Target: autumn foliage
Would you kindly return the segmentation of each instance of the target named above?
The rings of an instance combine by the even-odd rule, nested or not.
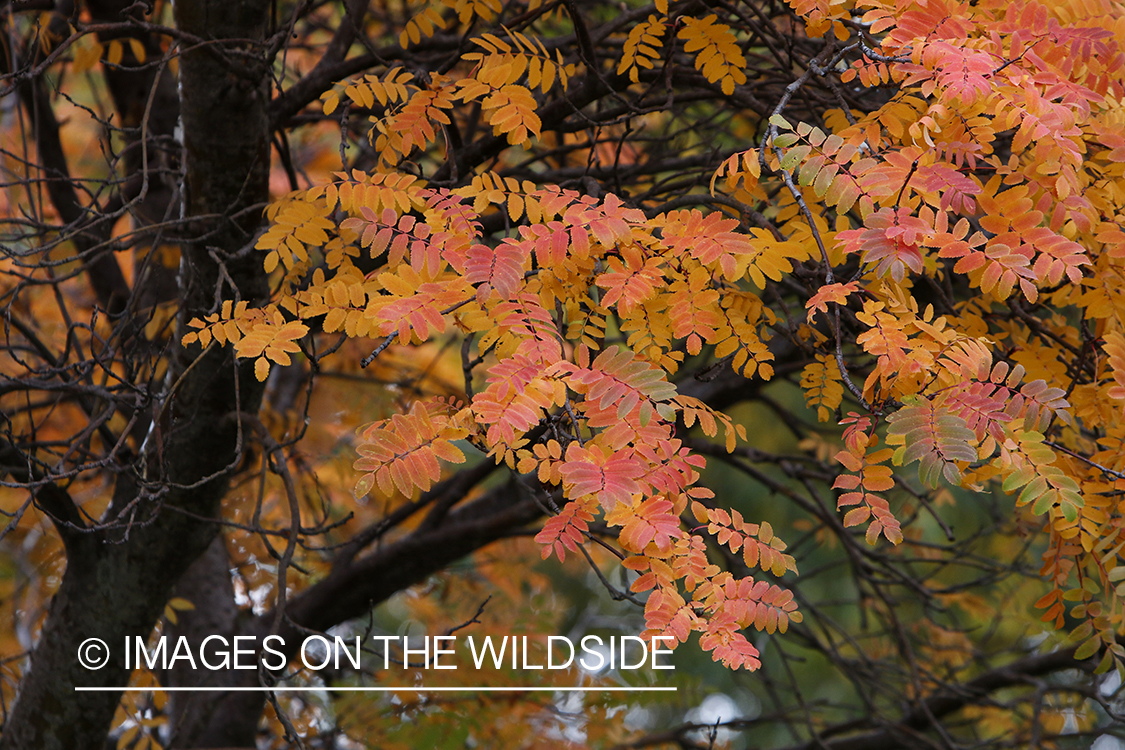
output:
[[[451,193],[392,172],[337,174],[333,182],[288,196],[269,210],[274,226],[257,244],[272,271],[280,259],[286,274],[273,308],[223,312],[202,334],[228,326],[240,355],[287,364],[284,344],[309,330],[299,321],[330,312],[325,327],[413,345],[455,328],[475,342],[486,384],[462,406],[423,405],[365,431],[357,492],[426,489],[440,476],[437,459],[461,463],[458,440],[564,491],[558,513],[537,537],[545,556],[576,549],[597,516],[616,528],[638,591],[654,588],[645,610],[650,629],[684,638],[695,629],[724,664],[756,665],[741,628],[784,628],[801,613],[761,609],[776,598],[745,578],[737,585],[689,575],[692,527],[680,520],[694,497],[699,518],[717,522],[699,502],[713,496],[696,482],[704,462],[678,438],[677,423],[692,425],[702,405],[678,398],[671,377],[706,345],[745,377],[771,378],[773,312],[759,295],[800,262],[822,273],[798,337],[818,357],[802,374],[807,398],[824,421],[843,404],[844,383],[863,411],[846,417],[837,488],[844,526],[865,526],[868,541],[905,539],[885,494],[896,486],[893,467],[918,463],[922,485],[981,488],[996,481],[1046,519],[1054,553],[1044,572],[1056,591],[1087,575],[1097,585],[1078,588],[1087,652],[1106,645],[1105,668],[1125,654],[1114,638],[1123,613],[1112,592],[1118,523],[1103,489],[1117,481],[1120,460],[1100,461],[1100,439],[1116,440],[1120,374],[1098,350],[1119,324],[1101,280],[1125,254],[1120,217],[1122,54],[1114,38],[1112,6],[1065,25],[1039,4],[980,7],[863,2],[865,33],[852,42],[850,5],[795,4],[814,36],[827,34],[825,50],[798,82],[850,63],[840,81],[899,85],[888,102],[874,111],[828,110],[823,128],[787,119],[784,100],[761,125],[762,142],[725,160],[710,185],[746,212],[756,205],[777,216],[767,228],[740,228],[738,212],[677,210],[648,214],[610,193],[601,199],[484,172]],[[345,97],[358,105],[387,107],[371,131],[383,170],[427,148],[456,102],[481,101],[483,117],[514,146],[541,135],[530,92],[566,85],[566,68],[522,33],[483,36],[462,74],[419,86],[399,69],[357,80],[326,96],[326,114]],[[1012,314],[997,327],[992,309],[1017,311],[1040,304],[1073,308],[1086,322],[1078,329],[1056,319],[1049,331],[1090,359],[1091,377],[1060,382],[1016,343],[1040,335],[1045,323]],[[681,39],[704,76],[728,94],[746,81],[736,35],[714,16],[677,16]],[[655,15],[630,30],[618,75],[653,68],[667,23]],[[738,519],[732,532],[750,570],[773,555],[772,535]],[[495,204],[514,230],[497,244],[483,244],[480,217]],[[945,292],[942,315],[913,294],[918,287]],[[352,261],[357,252],[386,263],[378,272],[360,273]],[[841,331],[841,316],[853,317],[862,332],[851,342]],[[706,435],[715,436],[718,417],[704,407]],[[728,449],[743,431],[726,423]],[[607,328],[621,331],[624,345],[607,342]],[[955,301],[962,282],[978,294]],[[868,46],[866,33],[880,35],[878,52]],[[1046,613],[1062,624],[1061,602]]]
[[[302,111],[362,151],[358,160],[292,177],[263,213],[268,225],[243,247],[269,276],[268,301],[223,298],[170,339],[190,355],[227,346],[264,382],[307,360],[320,369],[347,357],[387,373],[386,361],[442,360],[444,381],[397,392],[394,412],[365,415],[348,451],[343,497],[393,514],[424,498],[463,464],[504,466],[546,518],[533,534],[542,558],[566,562],[599,544],[611,545],[648,634],[692,640],[726,668],[761,668],[760,633],[778,638],[807,619],[793,539],[809,528],[786,528],[766,503],[742,511],[709,480],[716,464],[730,464],[809,513],[825,504],[819,529],[870,545],[873,563],[850,551],[856,569],[936,560],[940,508],[1011,494],[1018,533],[1040,545],[1037,613],[1079,663],[1096,656],[1096,673],[1125,672],[1125,504],[1125,230],[1125,11],[1118,2],[887,0],[624,4],[615,20],[589,25],[576,4],[445,0],[407,4],[404,22],[379,21],[370,32],[398,51],[323,87]],[[793,383],[806,407],[800,457],[769,457],[736,404],[779,381]],[[124,48],[75,41],[74,68],[115,63]],[[462,40],[441,64],[426,54],[452,34]],[[730,396],[711,400],[702,389],[723,372]],[[914,675],[910,695],[919,700],[937,681]],[[673,144],[700,159],[677,167]],[[18,357],[8,353],[5,378],[19,378]],[[800,61],[774,47],[776,38],[800,50]],[[708,141],[693,121],[719,122]],[[23,287],[4,281],[9,301]]]

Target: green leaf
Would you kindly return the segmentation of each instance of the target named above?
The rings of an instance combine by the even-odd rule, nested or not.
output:
[[[1099,636],[1095,635],[1087,640],[1075,650],[1074,657],[1077,660],[1084,660],[1094,655],[1099,649],[1101,645],[1101,640]]]
[[[1113,654],[1108,648],[1098,666],[1094,671],[1095,674],[1103,674],[1109,671],[1113,667],[1114,661]]]
[[[793,148],[788,151],[781,160],[780,168],[787,171],[792,169],[798,164],[806,158],[811,151],[811,147],[807,145],[800,145]]]
[[[1038,477],[1024,487],[1017,500],[1017,505],[1024,505],[1035,500],[1041,496],[1048,488],[1046,480],[1042,477]]]
[[[1047,513],[1053,505],[1053,500],[1056,493],[1052,491],[1043,494],[1036,502],[1033,508],[1033,513],[1040,515]]]
[[[1027,466],[1020,470],[1012,473],[1004,481],[1002,487],[1005,492],[1011,492],[1018,488],[1023,486],[1032,480],[1036,476],[1033,467]]]
[[[792,125],[779,114],[774,114],[769,119],[770,124],[782,129],[789,130],[793,130]]]

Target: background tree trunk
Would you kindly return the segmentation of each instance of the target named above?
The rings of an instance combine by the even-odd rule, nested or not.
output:
[[[67,568],[0,741],[0,750],[93,750],[102,748],[121,694],[117,692],[75,692],[74,686],[123,686],[129,678],[122,650],[126,636],[148,636],[177,580],[216,537],[218,525],[198,518],[214,518],[247,439],[235,415],[257,409],[263,391],[248,365],[236,366],[230,348],[216,348],[201,355],[174,345],[168,383],[177,388],[153,409],[158,416],[147,442],[144,463],[121,469],[106,519],[114,521],[89,532],[59,525],[67,547]],[[200,0],[176,5],[176,22],[184,32],[219,43],[194,46],[181,55],[180,88],[188,214],[199,218],[192,230],[198,240],[184,245],[180,276],[181,322],[211,312],[218,298],[260,301],[266,294],[266,280],[259,258],[228,259],[252,238],[268,195],[268,69],[261,47],[246,40],[263,40],[269,5],[261,0]],[[108,665],[97,671],[86,670],[76,661],[79,644],[92,636],[107,642],[111,655]]]

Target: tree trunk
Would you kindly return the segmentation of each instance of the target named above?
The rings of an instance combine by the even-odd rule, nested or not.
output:
[[[0,750],[102,750],[121,692],[76,692],[75,687],[121,687],[130,678],[122,654],[126,636],[148,636],[177,580],[216,537],[218,525],[199,518],[215,518],[232,471],[240,462],[247,431],[238,429],[237,412],[257,410],[262,390],[248,366],[236,367],[229,348],[215,348],[203,355],[174,344],[167,385],[177,390],[157,404],[158,419],[147,442],[143,464],[120,470],[106,523],[91,531],[61,530],[67,548],[67,567],[0,740]],[[266,281],[259,257],[227,258],[251,240],[268,197],[268,68],[260,47],[246,40],[263,40],[269,5],[261,0],[197,0],[175,4],[176,20],[183,32],[218,42],[190,47],[181,58],[180,87],[188,213],[200,217],[192,229],[199,241],[185,245],[179,281],[183,325],[189,318],[210,313],[217,299],[235,297],[257,303],[266,297]],[[78,646],[88,638],[100,638],[109,646],[110,662],[97,671],[86,670],[77,662]]]
[[[170,643],[184,637],[189,642],[193,653],[199,653],[202,644],[208,636],[221,635],[228,639],[235,635],[241,612],[236,603],[230,570],[230,562],[222,535],[218,535],[203,555],[196,560],[176,585],[173,595],[187,599],[194,605],[194,609],[177,613],[178,624],[166,630]],[[169,711],[171,726],[170,748],[186,748],[209,747],[201,742],[202,731],[221,702],[228,699],[229,695],[221,692],[169,693]],[[182,687],[224,686],[233,684],[230,670],[193,669],[186,665],[173,667],[160,675],[161,684]],[[225,738],[223,745],[253,747],[258,722],[256,717],[248,717],[239,733]]]

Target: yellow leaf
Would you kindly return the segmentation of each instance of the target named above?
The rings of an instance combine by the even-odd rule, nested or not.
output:
[[[146,59],[146,54],[145,49],[141,41],[135,38],[129,38],[128,41],[132,52],[138,63],[144,63]]]
[[[508,209],[509,215],[512,221],[518,221],[523,214],[524,210],[523,199],[520,195],[513,193],[508,196]]]
[[[103,53],[103,45],[93,40],[92,43],[80,45],[75,53],[73,63],[75,72],[81,73],[90,70],[100,60]]]
[[[121,62],[123,55],[123,46],[119,40],[111,40],[108,45],[108,50],[106,58],[107,62],[113,65],[117,65]]]

